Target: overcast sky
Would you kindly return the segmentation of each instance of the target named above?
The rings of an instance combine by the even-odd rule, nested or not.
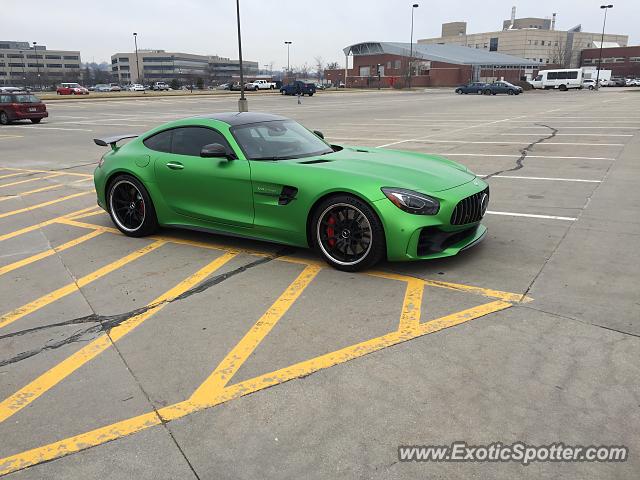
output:
[[[109,61],[112,53],[133,51],[132,31],[138,32],[138,48],[151,48],[237,58],[235,0],[122,0],[66,2],[46,0],[28,0],[29,8],[25,10],[24,1],[0,0],[0,40],[35,41],[52,49],[80,50],[83,61]],[[342,47],[365,40],[410,41],[411,1],[380,0],[240,0],[244,59],[260,61],[260,67],[273,62],[276,69],[286,66],[287,58],[284,40],[291,40],[291,64],[299,66],[306,62],[313,66],[315,56],[321,56],[325,62],[336,61],[343,63]],[[553,12],[557,13],[557,29],[567,29],[581,23],[584,31],[600,32],[602,27],[602,12],[597,1],[587,0],[555,1],[539,0],[516,3],[495,0],[428,2],[418,0],[420,7],[415,10],[414,39],[440,36],[441,23],[451,21],[468,21],[468,33],[500,30],[503,20],[510,18],[512,4],[517,6],[517,17],[550,17]],[[608,12],[607,32],[630,35],[630,44],[637,44],[640,39],[640,0],[614,0],[614,8]]]

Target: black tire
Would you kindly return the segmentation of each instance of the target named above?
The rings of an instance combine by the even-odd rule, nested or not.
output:
[[[308,96],[310,97],[314,95],[314,93],[309,93]]]
[[[562,91],[567,91],[568,89],[566,85],[563,84],[559,86],[559,90]]]
[[[460,94],[464,93],[463,92],[462,90],[458,88],[458,89],[455,90],[455,93]]]
[[[41,119],[39,118],[33,118],[35,119],[31,119],[31,121],[33,124],[37,124],[41,122]]]
[[[490,95],[492,93],[491,90],[487,89],[483,91],[484,95]]]
[[[1,113],[0,111],[0,124],[3,125],[8,125],[12,122],[11,121],[6,113],[7,112],[2,111]]]
[[[513,95],[515,94],[514,90],[508,90],[508,95]]]
[[[151,199],[146,189],[141,182],[131,175],[119,175],[110,182],[106,197],[108,210],[115,225],[125,235],[133,237],[142,237],[155,233],[158,228],[157,216]]]
[[[313,213],[311,224],[311,231],[312,245],[330,266],[343,271],[354,272],[370,268],[386,256],[386,246],[384,230],[381,221],[369,205],[357,197],[347,194],[343,194],[328,198],[319,204]]]

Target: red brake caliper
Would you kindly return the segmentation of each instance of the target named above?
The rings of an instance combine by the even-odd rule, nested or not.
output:
[[[327,221],[328,225],[326,229],[326,233],[328,238],[327,242],[330,247],[332,248],[336,245],[335,232],[333,226],[336,222],[335,218],[332,214]]]

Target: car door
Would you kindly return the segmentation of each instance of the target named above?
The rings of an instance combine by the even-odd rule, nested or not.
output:
[[[238,226],[249,227],[253,225],[254,211],[249,162],[243,159],[209,158],[200,157],[200,152],[203,146],[214,143],[222,144],[231,153],[235,154],[221,133],[209,127],[197,126],[184,126],[156,134],[165,136],[158,139],[151,137],[144,141],[145,145],[152,150],[158,150],[154,156],[154,167],[158,187],[168,207],[176,213],[214,223]],[[170,151],[167,147],[167,135],[170,135]]]

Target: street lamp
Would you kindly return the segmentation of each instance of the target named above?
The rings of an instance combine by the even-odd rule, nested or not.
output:
[[[414,10],[420,6],[417,3],[412,5],[411,22],[411,32],[410,51],[409,66],[408,83],[408,87],[411,88],[412,65],[413,55],[413,40],[414,18]]]
[[[287,46],[287,78],[288,80],[290,69],[290,45],[293,43],[290,41],[286,41],[284,42]]]
[[[237,20],[238,43],[239,53],[239,60],[241,96],[238,102],[238,108],[239,112],[248,112],[248,102],[246,98],[244,92],[244,79],[243,70],[242,51],[241,36],[240,17],[240,13],[239,0],[236,0]]]
[[[41,91],[42,90],[42,86],[40,80],[40,64],[37,52],[37,42],[33,42],[34,53],[36,58],[37,75],[38,81],[38,87]]]
[[[602,52],[604,40],[604,36],[606,23],[607,10],[613,7],[612,3],[608,5],[601,5],[600,8],[604,10],[604,17],[600,48],[599,53],[599,59],[598,63],[596,83],[595,88],[599,90],[599,79],[601,66],[602,56]]]
[[[378,90],[380,90],[381,86],[381,73],[380,69],[382,65],[379,63],[377,64],[377,68],[378,86]]]
[[[137,45],[137,34],[135,31],[133,34],[134,39],[135,51],[136,61],[136,65],[137,77],[136,82],[141,82],[139,66],[138,48]]]

